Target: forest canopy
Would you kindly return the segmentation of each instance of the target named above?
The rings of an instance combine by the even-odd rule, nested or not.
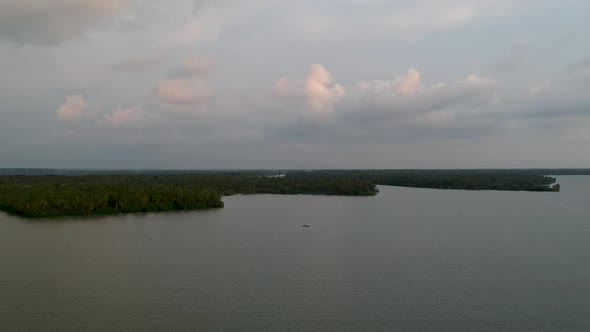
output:
[[[534,173],[498,171],[402,171],[380,170],[323,170],[319,171],[292,171],[282,174],[266,171],[222,172],[149,172],[94,172],[90,174],[76,173],[72,175],[0,175],[0,210],[26,217],[50,217],[187,210],[223,207],[222,196],[241,194],[296,194],[362,196],[372,196],[378,193],[377,185],[446,189],[489,190],[560,191],[559,186],[554,178]]]

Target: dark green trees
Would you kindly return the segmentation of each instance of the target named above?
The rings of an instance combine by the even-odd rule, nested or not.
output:
[[[376,195],[376,188],[372,182],[354,177],[297,177],[273,178],[240,174],[159,174],[121,175],[106,175],[62,176],[49,175],[43,176],[0,176],[0,209],[26,217],[52,217],[72,215],[88,215],[185,210],[223,207],[222,195],[265,193],[266,194],[307,194],[330,195]]]
[[[210,190],[157,183],[153,183],[144,177],[104,176],[89,176],[79,177],[57,176],[16,176],[12,177],[0,177],[0,209],[27,217],[49,217],[71,215],[94,215],[139,212],[149,212],[223,207],[220,194]]]
[[[340,171],[289,172],[286,177],[267,177],[263,175],[250,173],[169,173],[81,175],[77,176],[56,175],[34,176],[0,176],[0,210],[28,217],[51,217],[71,215],[94,215],[123,213],[167,211],[223,207],[222,196],[238,194],[303,194],[326,195],[369,196],[378,194],[377,185],[448,189],[491,190],[559,191],[560,187],[554,178],[532,173],[496,171],[392,171],[350,170]]]

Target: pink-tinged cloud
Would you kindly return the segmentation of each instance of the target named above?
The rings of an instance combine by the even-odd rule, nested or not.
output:
[[[280,98],[285,97],[291,97],[300,96],[303,91],[303,81],[292,81],[284,77],[278,79],[274,84],[273,91],[273,95]]]
[[[83,117],[86,113],[88,109],[88,103],[82,95],[76,95],[67,97],[63,104],[59,108],[57,112],[58,117],[63,120],[70,121],[74,121],[79,119]]]
[[[334,105],[346,95],[346,90],[342,85],[333,83],[333,79],[330,73],[321,65],[316,64],[311,66],[307,76],[304,80],[290,80],[285,78],[281,78],[274,83],[273,93],[275,97],[296,97],[305,98],[309,110],[316,112],[328,112],[332,110]]]
[[[383,111],[392,114],[404,114],[410,123],[440,128],[454,125],[456,118],[454,113],[456,109],[460,109],[459,105],[488,105],[497,104],[502,101],[498,88],[498,84],[492,79],[471,75],[456,83],[442,83],[431,85],[427,85],[421,81],[421,73],[416,69],[410,69],[405,74],[389,80],[362,81],[354,85],[347,87],[334,83],[331,75],[322,65],[312,65],[306,79],[299,81],[293,81],[283,78],[276,81],[274,87],[274,95],[287,101],[284,105],[301,110],[301,103],[306,102],[308,110],[319,113],[331,112],[335,116],[341,113]],[[293,99],[298,102],[293,104]]]
[[[213,97],[213,91],[205,81],[196,81],[181,79],[174,79],[172,80],[166,80],[159,82],[155,90],[155,94],[160,100],[162,102],[175,105],[188,106],[200,104],[207,102]]]
[[[405,75],[392,80],[361,81],[357,86],[363,96],[374,97],[384,96],[386,97],[404,95],[409,96],[417,94],[423,89],[422,85],[420,72],[416,69],[410,69]]]
[[[333,79],[330,73],[321,65],[316,64],[311,66],[309,73],[305,82],[305,91],[308,103],[311,110],[320,112],[332,110],[334,104],[344,97],[346,93],[344,87],[338,84],[332,84]]]
[[[401,78],[397,86],[397,90],[402,94],[407,95],[413,95],[417,93],[420,87],[421,83],[420,75],[419,71],[415,69],[411,69],[405,76]]]

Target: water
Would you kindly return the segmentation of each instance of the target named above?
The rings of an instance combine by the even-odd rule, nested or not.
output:
[[[382,187],[379,196],[370,198],[260,195],[225,197],[226,209],[172,214],[155,214],[45,221],[30,221],[0,214],[0,331],[508,331],[590,331],[590,204],[590,176],[559,177],[562,193],[478,192]]]

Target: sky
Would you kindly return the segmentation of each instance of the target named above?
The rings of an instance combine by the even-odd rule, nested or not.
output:
[[[588,42],[590,2],[581,0],[292,0],[0,0],[0,167],[53,168],[144,168],[157,169],[314,168],[503,168],[590,167],[590,46]]]

